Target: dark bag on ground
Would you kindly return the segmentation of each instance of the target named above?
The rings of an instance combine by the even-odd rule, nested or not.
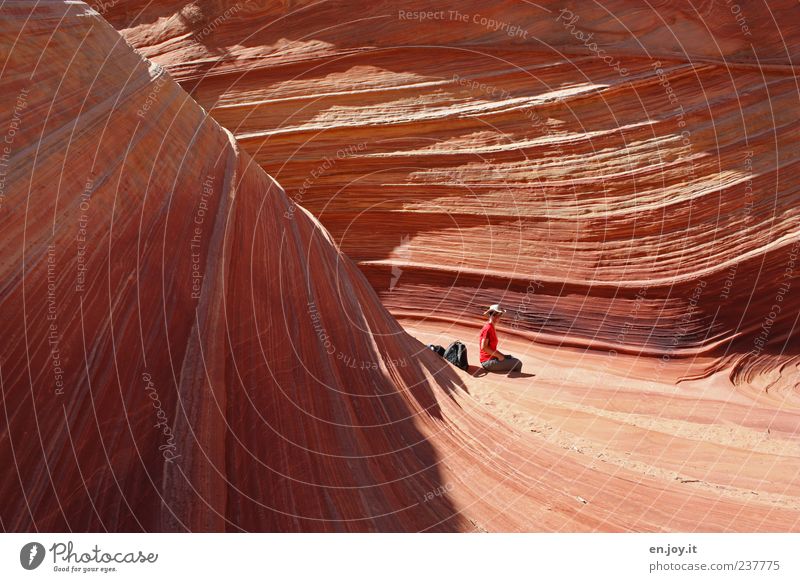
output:
[[[459,341],[454,341],[447,349],[444,354],[444,358],[454,365],[465,371],[468,370],[467,349],[465,345]]]
[[[444,347],[440,345],[429,344],[428,347],[430,349],[439,355],[440,357],[444,357],[446,351]]]

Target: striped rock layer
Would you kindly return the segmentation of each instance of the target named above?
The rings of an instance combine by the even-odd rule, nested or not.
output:
[[[797,258],[800,238],[795,172],[797,85],[793,62],[798,45],[787,2],[748,5],[745,16],[713,1],[684,8],[614,1],[592,7],[506,2],[449,5],[329,2],[78,2],[10,0],[0,8],[2,173],[0,200],[0,316],[5,332],[0,347],[0,461],[0,522],[5,531],[792,531],[800,530]],[[423,344],[461,336],[472,349],[483,306],[501,300],[510,308],[500,338],[537,376],[513,380],[464,374],[435,357]]]

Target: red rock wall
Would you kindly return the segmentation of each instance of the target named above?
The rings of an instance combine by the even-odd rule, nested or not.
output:
[[[206,36],[232,34],[201,47],[186,30],[213,22],[211,7],[118,2],[97,6],[116,26],[129,17],[126,39],[160,62],[238,139],[211,119],[171,77],[133,51],[110,26],[80,3],[16,1],[3,4],[0,132],[5,132],[0,223],[1,402],[0,427],[0,521],[6,531],[449,531],[453,530],[550,531],[795,531],[798,523],[796,455],[760,444],[726,448],[727,461],[710,472],[711,485],[689,489],[669,473],[643,472],[634,465],[605,464],[559,442],[535,439],[465,394],[481,386],[429,354],[385,309],[372,287],[383,288],[383,301],[396,313],[452,317],[505,291],[507,303],[517,305],[521,330],[543,330],[556,342],[604,341],[661,354],[684,324],[678,347],[695,351],[718,340],[729,346],[745,286],[763,310],[797,231],[791,175],[792,150],[783,146],[794,132],[791,83],[779,52],[764,53],[775,73],[737,72],[754,137],[753,171],[747,172],[735,129],[743,116],[696,100],[700,85],[730,105],[730,78],[711,65],[673,64],[691,128],[696,178],[687,179],[674,118],[646,120],[635,90],[588,56],[579,61],[594,79],[577,81],[575,65],[519,49],[525,72],[503,62],[497,49],[469,47],[481,38],[502,38],[479,30],[458,49],[387,48],[410,28],[344,20],[345,4],[267,6],[264,13],[284,24],[287,10],[300,10],[298,18],[249,42],[233,27],[260,21],[253,12],[217,25]],[[789,384],[783,399],[754,408],[709,398],[692,407],[691,420],[777,426],[788,444],[797,419]],[[700,279],[717,294],[727,268],[737,260],[736,288],[710,338],[699,319],[681,322]],[[652,419],[679,407],[672,394],[610,394],[597,389],[592,396],[625,408],[644,405]],[[618,445],[673,464],[688,453],[646,450],[663,426]],[[450,82],[456,70],[508,89],[510,102]],[[639,93],[645,103],[662,103],[664,92],[639,56]],[[787,295],[773,337],[786,336],[795,299]],[[294,200],[313,209],[362,270],[339,251],[327,230]],[[744,185],[751,172],[758,193],[747,217]],[[550,133],[519,122],[532,110],[546,120]],[[706,152],[714,134],[727,136],[729,153]],[[413,42],[429,42],[443,27],[429,22]],[[692,458],[700,464],[719,452],[712,442]],[[524,294],[531,276],[547,291]],[[291,184],[286,193],[259,165]],[[436,251],[449,243],[459,250],[456,259]],[[316,37],[315,18],[335,26]],[[779,124],[763,111],[767,91]],[[781,168],[789,184],[769,190]],[[588,423],[609,443],[606,425]],[[756,499],[742,493],[747,486],[765,495]],[[337,163],[316,171],[326,155]],[[219,53],[230,66],[212,67]],[[627,326],[632,309],[644,314]],[[615,119],[601,108],[614,102]],[[548,84],[562,93],[546,98]],[[733,482],[733,493],[715,484]]]
[[[580,3],[464,2],[251,2],[117,3],[104,14],[140,52],[167,67],[179,81],[295,199],[311,210],[362,269],[394,315],[475,321],[485,305],[501,300],[513,310],[515,328],[526,337],[563,345],[595,346],[670,358],[711,352],[717,357],[709,372],[736,360],[735,379],[775,366],[774,356],[797,357],[796,324],[800,301],[796,288],[798,245],[797,123],[798,85],[794,67],[800,45],[794,2],[695,3],[608,1],[590,6]]]
[[[437,401],[458,378],[427,350],[411,359],[419,344],[399,329],[351,262],[330,243],[327,233],[301,208],[290,214],[287,196],[173,80],[133,52],[110,26],[89,13],[85,5],[45,2],[4,7],[0,43],[12,48],[2,76],[3,95],[21,94],[20,122],[4,109],[2,128],[15,122],[0,218],[3,263],[0,317],[5,324],[1,355],[3,388],[0,495],[3,528],[11,531],[156,530],[235,531],[459,529],[462,521],[446,496],[438,496],[417,512],[403,511],[443,484],[434,447],[427,441],[441,415]]]

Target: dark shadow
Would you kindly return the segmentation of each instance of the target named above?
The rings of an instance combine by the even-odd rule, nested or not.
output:
[[[471,364],[468,371],[473,377],[478,378],[482,377],[487,375],[489,373],[481,366],[472,366]]]

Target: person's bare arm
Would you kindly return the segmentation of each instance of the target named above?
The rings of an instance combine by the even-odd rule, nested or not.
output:
[[[482,341],[481,348],[483,351],[495,357],[500,361],[504,361],[505,357],[502,353],[489,347],[489,337],[484,337]]]

